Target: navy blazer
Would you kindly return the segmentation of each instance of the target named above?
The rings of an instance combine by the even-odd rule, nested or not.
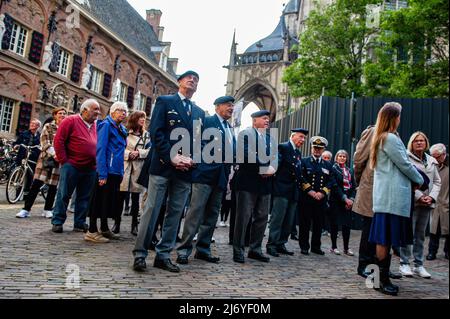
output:
[[[222,142],[220,147],[212,148],[209,154],[212,156],[214,155],[213,151],[222,152],[221,162],[205,163],[202,156],[202,161],[193,172],[192,177],[192,182],[195,183],[206,184],[216,186],[223,190],[227,190],[228,179],[234,159],[235,151],[235,140],[233,135],[232,145],[230,145],[222,125],[218,116],[215,113],[215,115],[207,117],[205,119],[202,132],[210,128],[216,129],[220,131],[222,138]],[[202,138],[202,152],[208,144],[212,147],[211,142],[214,142],[214,136],[208,136],[208,138],[204,140]],[[231,163],[226,163],[225,160],[226,159],[225,154],[226,151],[232,151]]]
[[[270,162],[265,162],[260,159],[259,153],[265,152],[268,157],[271,143],[275,143],[268,133],[265,137],[266,143],[265,149],[259,149],[259,146],[257,142],[258,136],[256,129],[252,128],[248,128],[240,132],[237,145],[237,151],[239,155],[243,155],[243,158],[238,159],[239,168],[236,173],[236,191],[244,191],[261,195],[272,194],[272,189],[273,177],[263,178],[260,174],[260,168],[269,166]],[[251,158],[251,154],[256,154],[256,163],[250,163],[249,158]],[[249,144],[249,138],[253,139],[253,143]],[[275,153],[275,160],[278,160],[278,155]],[[242,150],[244,154],[239,154]]]
[[[297,201],[299,198],[299,192],[301,188],[301,155],[300,151],[294,149],[290,141],[278,145],[278,164],[279,166],[277,172],[274,177],[273,190],[273,196],[285,198],[292,201]]]
[[[347,167],[350,172],[351,178],[351,188],[344,192],[343,177],[343,172],[340,166],[336,162],[333,166],[333,169],[335,177],[336,185],[334,189],[332,190],[331,194],[330,201],[335,202],[344,202],[346,198],[354,200],[356,193],[356,184],[353,172]]]
[[[183,150],[193,158],[193,145],[194,133],[199,134],[195,130],[201,129],[201,127],[197,128],[192,127],[194,120],[204,122],[205,116],[205,112],[193,103],[191,107],[191,116],[188,115],[178,94],[163,96],[158,97],[153,112],[149,128],[152,144],[151,162],[149,171],[151,175],[163,176],[167,178],[176,177],[188,182],[192,181],[192,169],[186,172],[176,170],[171,161],[170,153],[173,146],[181,140],[181,136],[176,140],[170,140],[171,132],[175,129],[185,128],[190,135],[190,150]]]

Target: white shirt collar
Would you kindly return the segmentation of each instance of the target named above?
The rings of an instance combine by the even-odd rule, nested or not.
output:
[[[297,148],[291,139],[290,140],[289,139],[290,143],[295,151],[296,149],[297,151]]]
[[[181,100],[184,102],[184,101],[186,98],[182,93],[178,92],[178,94]]]

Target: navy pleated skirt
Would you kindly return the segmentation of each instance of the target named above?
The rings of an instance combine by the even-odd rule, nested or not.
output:
[[[376,244],[385,246],[404,247],[413,243],[412,223],[410,218],[400,216],[387,213],[375,213],[373,218],[369,237],[369,241]]]

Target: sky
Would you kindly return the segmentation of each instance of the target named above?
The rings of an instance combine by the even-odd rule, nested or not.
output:
[[[270,34],[276,27],[283,10],[283,4],[287,4],[289,0],[159,0],[127,0],[145,19],[147,9],[158,9],[162,11],[161,25],[164,29],[163,41],[172,43],[170,58],[179,58],[177,73],[180,74],[191,69],[199,73],[201,79],[197,91],[193,98],[194,102],[212,115],[214,111],[213,101],[218,97],[226,94],[227,69],[222,66],[228,65],[233,34],[236,29],[237,52],[242,53],[254,43]],[[244,110],[242,118],[243,126],[248,126],[250,122],[249,114],[258,109],[256,106],[249,105]]]

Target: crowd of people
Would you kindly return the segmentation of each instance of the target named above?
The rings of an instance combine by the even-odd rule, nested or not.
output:
[[[393,102],[385,104],[379,112],[377,122],[362,133],[351,164],[347,150],[338,150],[334,156],[327,150],[328,140],[320,136],[310,137],[311,156],[303,158],[300,149],[308,140],[309,130],[304,128],[292,128],[289,140],[279,144],[269,133],[270,112],[264,110],[252,113],[252,126],[237,134],[230,125],[235,99],[231,96],[223,96],[215,100],[215,115],[209,116],[191,101],[199,81],[199,75],[192,70],[178,76],[179,91],[173,95],[159,97],[156,102],[148,130],[145,129],[146,114],[138,110],[129,115],[126,103],[115,101],[105,119],[99,119],[101,112],[99,104],[94,98],[83,102],[79,114],[68,116],[64,108],[55,108],[51,119],[38,134],[39,121],[32,119],[29,130],[16,142],[31,145],[40,143],[42,153],[35,155],[37,162],[34,177],[23,208],[16,216],[20,218],[28,217],[40,188],[45,183],[50,187],[42,216],[51,219],[53,233],[62,233],[70,200],[74,214],[74,232],[84,232],[84,240],[96,243],[106,243],[119,238],[123,210],[126,199],[130,196],[132,221],[131,233],[137,237],[133,251],[133,270],[146,271],[146,259],[150,249],[155,250],[154,266],[171,272],[180,272],[179,264],[186,264],[195,249],[194,258],[217,264],[221,257],[212,255],[211,246],[216,225],[224,226],[229,219],[229,243],[232,247],[234,263],[246,263],[245,257],[263,262],[270,262],[270,258],[295,255],[286,244],[298,224],[298,240],[301,254],[326,254],[322,249],[322,235],[324,227],[330,231],[332,254],[340,255],[337,238],[340,229],[343,241],[342,254],[355,256],[349,244],[354,214],[360,215],[363,221],[359,252],[357,273],[365,278],[371,275],[367,270],[368,265],[378,265],[380,272],[380,291],[395,296],[400,289],[389,280],[403,276],[431,277],[424,267],[424,238],[431,217],[427,261],[436,259],[441,236],[445,236],[445,256],[448,260],[448,169],[446,148],[442,143],[431,146],[424,132],[414,132],[406,148],[397,133],[401,115],[401,105]],[[400,251],[400,274],[390,271],[392,250]],[[262,246],[267,226],[269,231],[264,254]],[[177,255],[176,264],[169,257],[175,248]],[[200,134],[210,130],[218,134]],[[114,222],[111,229],[108,224],[108,218]],[[414,268],[409,266],[413,257]],[[155,236],[160,228],[160,237]],[[201,152],[200,160],[195,158]]]

